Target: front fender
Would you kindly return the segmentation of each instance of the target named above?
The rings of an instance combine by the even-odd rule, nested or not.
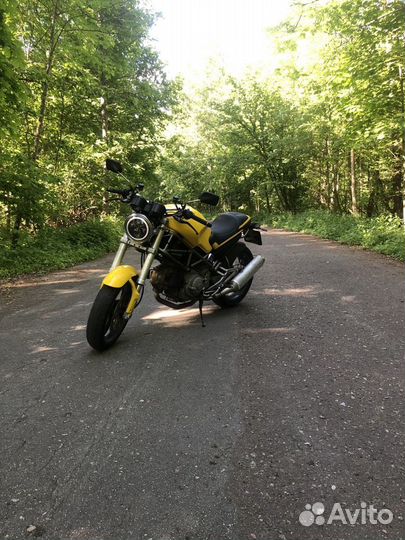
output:
[[[131,279],[139,275],[139,273],[133,266],[127,265],[122,265],[117,267],[108,274],[103,280],[102,285],[106,285],[115,288],[120,288]]]
[[[133,267],[129,265],[120,265],[113,270],[103,279],[102,286],[104,285],[115,288],[121,288],[128,282],[130,283],[132,291],[131,298],[126,309],[126,314],[129,318],[131,315],[140,298],[140,293],[136,286],[136,278],[140,273]]]

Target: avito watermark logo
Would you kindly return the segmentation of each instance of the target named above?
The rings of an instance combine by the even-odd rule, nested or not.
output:
[[[393,514],[390,509],[385,508],[378,510],[373,504],[369,505],[364,502],[360,502],[360,507],[353,510],[347,508],[343,508],[340,503],[334,503],[332,508],[328,517],[326,517],[324,504],[321,502],[305,505],[305,509],[299,516],[299,521],[302,525],[307,527],[314,524],[319,525],[329,525],[335,523],[340,523],[353,525],[357,523],[362,524],[370,523],[371,524],[380,524],[385,525],[391,523],[393,519]]]

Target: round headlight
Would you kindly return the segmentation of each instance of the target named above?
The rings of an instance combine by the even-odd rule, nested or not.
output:
[[[153,233],[153,227],[151,223],[147,217],[141,214],[132,214],[127,220],[125,226],[126,231],[128,236],[135,242],[140,244],[148,241],[151,237]]]

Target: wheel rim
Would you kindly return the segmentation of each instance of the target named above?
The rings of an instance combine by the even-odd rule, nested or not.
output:
[[[131,287],[127,283],[118,293],[112,304],[105,322],[104,331],[104,337],[105,341],[112,341],[121,333],[128,320],[124,317],[126,309],[131,297]]]

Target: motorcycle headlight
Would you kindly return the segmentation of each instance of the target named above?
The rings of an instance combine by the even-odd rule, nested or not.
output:
[[[153,234],[153,226],[147,217],[142,214],[132,214],[127,220],[125,224],[125,228],[126,232],[130,239],[139,244],[145,243],[150,239]]]

